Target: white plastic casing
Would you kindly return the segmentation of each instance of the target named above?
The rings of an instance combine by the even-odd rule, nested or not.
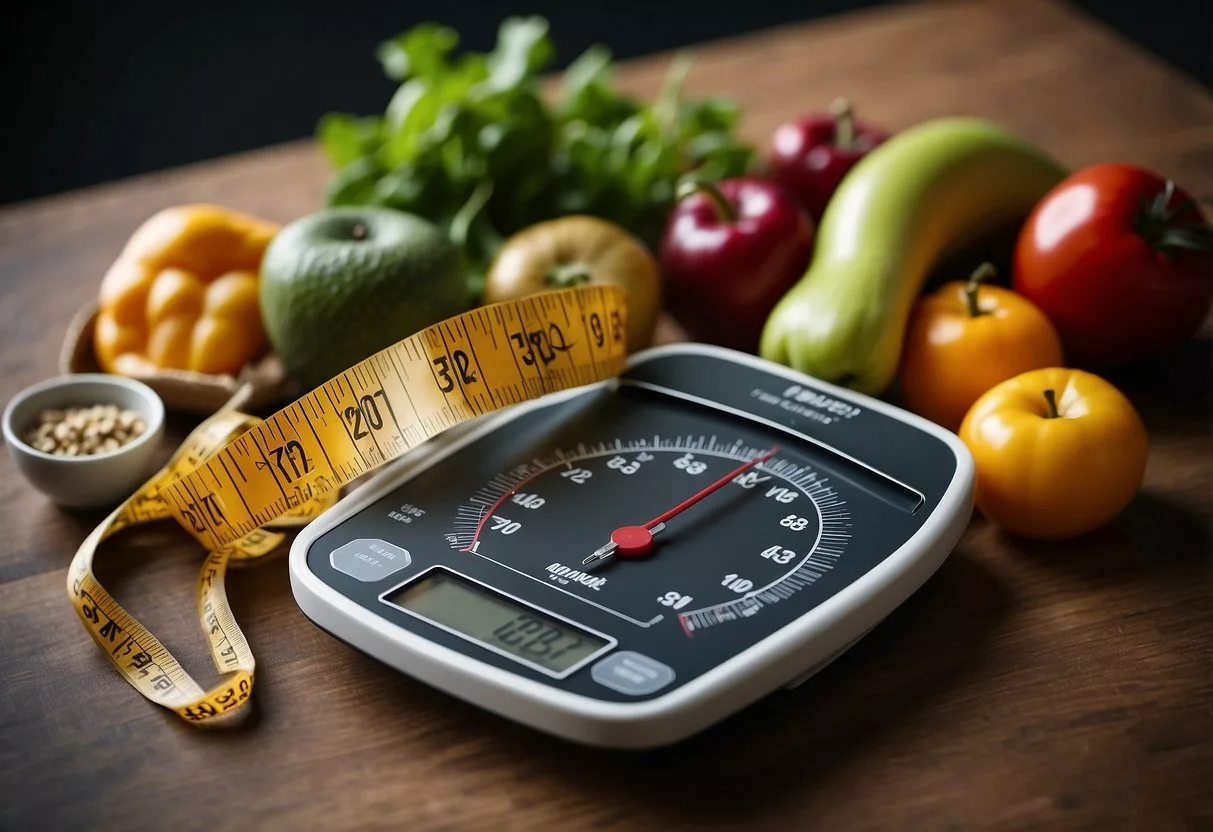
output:
[[[723,719],[777,689],[800,682],[852,645],[911,595],[940,567],[962,535],[971,516],[974,472],[971,455],[957,436],[926,420],[875,399],[810,378],[789,369],[749,355],[700,344],[677,344],[645,350],[630,357],[629,368],[674,353],[712,356],[804,383],[911,425],[941,440],[956,455],[955,473],[938,506],[909,540],[867,573],[791,623],[705,673],[657,697],[634,703],[609,702],[572,694],[479,661],[396,626],[338,593],[309,571],[305,557],[314,540],[400,485],[470,442],[534,408],[585,392],[584,388],[521,404],[448,431],[382,469],[360,488],[308,525],[294,540],[289,559],[292,590],[300,607],[317,625],[364,652],[413,677],[471,703],[537,729],[576,742],[611,748],[650,748],[679,741]]]

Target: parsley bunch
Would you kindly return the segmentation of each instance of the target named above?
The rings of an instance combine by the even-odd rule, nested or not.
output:
[[[504,20],[493,52],[453,55],[459,36],[452,28],[425,23],[379,45],[377,55],[387,76],[400,84],[383,115],[364,117],[329,113],[318,124],[318,138],[336,170],[327,190],[329,205],[379,204],[414,213],[443,225],[463,248],[474,275],[481,276],[506,236],[537,222],[576,212],[616,221],[655,250],[674,200],[677,181],[688,173],[711,179],[740,175],[751,169],[755,149],[735,136],[739,109],[724,99],[685,100],[680,91],[690,64],[682,55],[672,63],[659,98],[650,105],[622,93],[613,85],[611,55],[604,46],[592,46],[565,70],[553,101],[542,97],[541,74],[556,54],[545,19],[532,16]]]

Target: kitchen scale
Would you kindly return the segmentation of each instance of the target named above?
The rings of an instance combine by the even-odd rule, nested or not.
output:
[[[394,668],[480,707],[571,741],[618,748],[656,747],[689,737],[775,690],[804,681],[864,635],[923,584],[953,550],[972,513],[973,464],[957,436],[901,409],[738,352],[693,343],[655,348],[633,355],[619,378],[526,402],[446,432],[384,469],[298,534],[290,554],[291,581],[299,606],[318,626]]]

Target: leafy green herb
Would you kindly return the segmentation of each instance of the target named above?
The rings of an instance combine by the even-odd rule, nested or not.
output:
[[[686,100],[681,94],[690,61],[683,55],[673,62],[660,95],[651,105],[619,92],[612,81],[612,57],[604,46],[591,47],[564,70],[558,96],[549,102],[540,94],[541,74],[556,55],[546,20],[540,17],[511,17],[502,22],[493,52],[455,55],[459,33],[437,24],[422,24],[379,45],[377,55],[387,76],[400,84],[382,116],[324,115],[316,133],[335,170],[326,194],[329,205],[380,204],[415,213],[444,225],[464,248],[474,272],[473,289],[505,237],[534,223],[572,213],[588,213],[617,222],[655,249],[673,202],[677,181],[687,173],[713,179],[745,174],[754,162],[754,149],[735,135],[738,107],[723,99]]]

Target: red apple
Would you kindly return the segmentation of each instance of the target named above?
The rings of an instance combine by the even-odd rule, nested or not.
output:
[[[831,114],[812,114],[781,125],[773,134],[769,159],[772,178],[793,193],[809,213],[815,224],[819,223],[829,200],[846,173],[869,151],[889,137],[885,132],[855,120],[850,102],[840,98],[831,105]]]

